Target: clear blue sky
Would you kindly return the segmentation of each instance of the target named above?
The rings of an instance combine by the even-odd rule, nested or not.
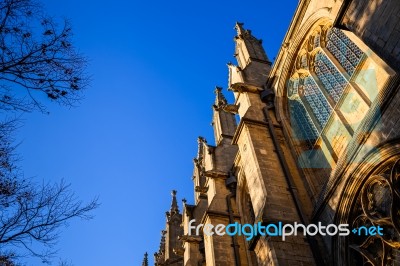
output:
[[[197,137],[201,135],[207,138],[209,143],[214,143],[211,122],[211,108],[214,98],[213,90],[216,85],[223,86],[227,95],[227,62],[234,61],[234,25],[236,21],[244,22],[256,37],[263,39],[263,44],[271,61],[276,55],[297,5],[296,0],[266,1],[149,1],[121,0],[105,1],[83,0],[44,0],[47,12],[55,17],[64,17],[70,19],[74,30],[75,45],[90,58],[89,72],[93,81],[79,107],[70,110],[54,104],[50,106],[51,115],[35,113],[24,115],[25,125],[19,130],[18,141],[22,142],[18,149],[24,159],[21,163],[26,176],[57,181],[63,178],[72,183],[72,187],[81,198],[87,200],[98,195],[102,204],[95,212],[96,218],[90,221],[73,220],[63,232],[58,246],[60,257],[70,260],[77,266],[118,266],[141,265],[143,254],[148,251],[152,266],[154,252],[158,250],[161,230],[165,227],[165,211],[169,209],[172,189],[178,189],[179,204],[184,196],[189,203],[193,203],[192,160],[197,151]],[[41,265],[39,260],[31,265]]]

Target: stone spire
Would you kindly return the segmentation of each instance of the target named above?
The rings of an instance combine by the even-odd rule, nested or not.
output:
[[[243,23],[236,23],[235,28],[237,30],[237,34],[234,38],[235,46],[235,51],[234,55],[237,61],[238,65],[228,64],[229,74],[229,90],[236,92],[244,89],[253,91],[255,93],[259,93],[265,87],[271,67],[271,63],[262,45],[261,39],[258,39],[252,35],[251,31],[243,28]],[[247,106],[247,102],[241,103]],[[245,108],[241,108],[242,112]],[[238,115],[242,118],[242,114]],[[234,94],[236,98],[238,95]],[[240,105],[236,102],[239,107]],[[246,84],[246,86],[242,85]]]
[[[243,28],[244,23],[238,22],[237,21],[234,28],[237,30],[237,34],[238,36],[244,33],[245,31]]]
[[[215,92],[216,96],[215,100],[215,104],[213,106],[213,119],[212,123],[214,131],[214,135],[216,144],[217,146],[223,139],[227,139],[227,143],[231,141],[236,129],[236,121],[234,115],[235,110],[230,110],[235,106],[229,105],[225,97],[222,92],[222,87],[216,87]]]
[[[172,190],[171,194],[172,196],[172,201],[171,205],[170,214],[172,215],[176,213],[179,213],[178,205],[177,203],[176,196],[177,192],[176,190]]]
[[[144,255],[144,260],[143,258],[142,266],[148,266],[148,254],[147,251]]]
[[[182,256],[178,255],[174,251],[179,249],[182,245],[181,241],[177,238],[183,234],[183,229],[181,226],[182,220],[182,216],[179,212],[176,196],[177,192],[176,190],[172,190],[171,194],[172,196],[172,200],[170,210],[167,215],[167,220],[165,234],[165,256],[164,258],[165,264],[162,265],[177,265],[175,264],[169,264],[173,261],[182,259]]]
[[[214,91],[216,95],[215,104],[214,106],[218,108],[222,108],[227,105],[227,101],[225,97],[222,92],[222,88],[217,86],[216,86]]]
[[[166,230],[162,230],[161,233],[161,237],[160,244],[158,252],[155,252],[154,255],[154,259],[155,265],[157,265],[162,264],[165,260],[165,248]]]
[[[234,39],[236,44],[235,56],[241,69],[245,68],[252,62],[259,62],[264,63],[271,64],[262,46],[262,40],[257,38],[252,35],[251,30],[247,30],[243,28],[243,23],[236,22],[235,28],[237,31],[237,35]]]

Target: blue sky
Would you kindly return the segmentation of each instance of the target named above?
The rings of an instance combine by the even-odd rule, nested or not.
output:
[[[107,1],[81,0],[44,0],[48,13],[55,17],[67,18],[72,22],[76,47],[90,59],[88,71],[92,77],[92,83],[79,107],[70,109],[53,104],[49,107],[50,115],[35,113],[23,115],[25,125],[18,131],[18,139],[21,143],[18,148],[23,158],[21,163],[25,176],[54,181],[67,180],[80,198],[87,200],[99,195],[102,206],[95,211],[96,219],[89,221],[74,220],[63,232],[58,245],[60,257],[72,261],[75,266],[114,265],[122,266],[140,265],[145,251],[149,252],[152,264],[152,254],[159,249],[160,231],[165,227],[165,211],[169,209],[172,189],[178,189],[179,204],[183,197],[193,204],[192,161],[197,151],[196,139],[200,135],[206,137],[209,143],[214,143],[212,129],[210,125],[215,85],[222,86],[227,95],[227,63],[234,60],[234,25],[236,21],[245,22],[244,28],[250,28],[255,36],[262,39],[264,47],[271,60],[276,56],[297,4],[296,0],[266,1],[153,1],[145,2],[122,0]],[[33,261],[31,265],[40,265],[40,261]]]

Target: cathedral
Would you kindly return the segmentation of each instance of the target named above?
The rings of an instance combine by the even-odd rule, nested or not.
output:
[[[181,211],[177,204],[177,191],[172,191],[172,204],[166,214],[166,226],[163,231],[159,248],[154,255],[155,266],[185,266],[328,265],[400,265],[400,14],[400,5],[397,0],[300,0],[279,52],[273,64],[263,48],[261,41],[241,23],[236,23],[235,50],[236,64],[228,64],[228,91],[234,95],[234,102],[228,103],[222,92],[222,88],[216,87],[212,121],[215,141],[198,138],[198,149],[194,161],[192,178],[195,197],[193,202],[184,201]],[[219,230],[227,225],[255,225],[243,233]],[[298,225],[299,232],[281,236],[282,225]],[[142,265],[149,265],[146,252]],[[245,233],[255,229],[251,236]],[[346,230],[338,233],[342,225]]]

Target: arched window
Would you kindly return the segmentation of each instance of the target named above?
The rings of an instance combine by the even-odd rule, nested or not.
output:
[[[400,171],[399,160],[395,161],[390,160],[385,162],[378,168],[383,169],[376,173],[366,176],[365,180],[354,196],[355,201],[351,208],[351,214],[348,220],[351,228],[356,228],[359,230],[356,234],[352,234],[348,237],[346,242],[349,249],[348,265],[400,265],[400,224],[399,220],[400,212],[399,200],[400,190],[399,186],[400,182],[399,175]],[[366,233],[365,228],[371,226],[380,227],[381,232],[374,235]],[[387,167],[383,167],[386,163]]]
[[[292,72],[292,76],[288,84],[288,94],[290,119],[294,135],[298,140],[306,142],[306,146],[310,149],[316,144],[318,139],[326,130],[327,125],[333,123],[332,121],[343,118],[339,105],[345,94],[351,84],[352,77],[355,73],[357,68],[362,61],[365,55],[360,48],[347,37],[340,29],[325,26],[316,29],[311,36],[309,36],[299,53],[296,65]],[[342,146],[330,143],[328,146],[332,153],[338,152],[333,149],[342,149]],[[351,135],[353,131],[348,125],[348,121],[341,121],[345,129],[349,129]],[[339,133],[339,128],[335,130]]]

